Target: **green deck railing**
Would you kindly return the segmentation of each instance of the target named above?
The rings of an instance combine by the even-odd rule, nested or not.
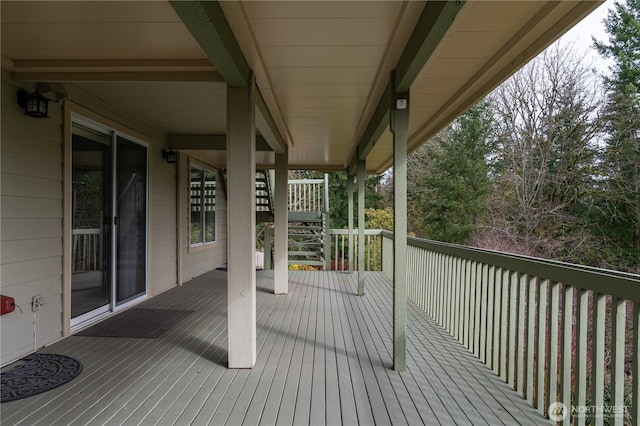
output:
[[[533,405],[542,414],[548,417],[551,405],[553,414],[567,414],[561,422],[565,425],[640,424],[640,276],[631,274],[413,238],[408,238],[407,263],[408,297],[428,313],[432,318]],[[383,230],[383,271],[390,279],[393,271],[392,233]]]

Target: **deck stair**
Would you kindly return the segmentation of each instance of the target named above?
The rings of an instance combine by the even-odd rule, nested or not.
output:
[[[289,231],[288,235],[289,239],[288,248],[289,264],[293,264],[324,267],[324,263],[325,217],[324,212],[289,212]]]
[[[257,222],[271,222],[274,220],[273,205],[273,171],[259,170],[256,173],[256,218]]]

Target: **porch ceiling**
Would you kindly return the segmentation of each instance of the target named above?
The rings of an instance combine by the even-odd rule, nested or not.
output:
[[[275,123],[289,148],[289,163],[292,168],[345,169],[354,156],[389,80],[390,71],[395,69],[426,3],[414,1],[263,1],[219,3],[249,66],[255,73],[257,84]],[[169,133],[225,133],[225,83],[168,1],[119,2],[109,1],[1,1],[2,64],[18,82],[63,81]],[[477,1],[464,4],[411,86],[411,113],[409,149],[416,148],[601,3],[591,0],[558,2],[530,1]],[[391,165],[391,135],[387,128],[366,158],[368,171],[381,172]],[[274,155],[261,154],[257,162],[271,164]],[[212,163],[224,162],[223,153],[212,154]]]

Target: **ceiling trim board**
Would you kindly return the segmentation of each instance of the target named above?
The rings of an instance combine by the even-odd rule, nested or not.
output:
[[[200,150],[223,151],[227,150],[227,135],[202,134],[168,134],[168,146],[170,149],[183,150]],[[256,151],[264,151],[269,152],[273,151],[268,142],[260,135],[256,135]]]
[[[371,151],[373,147],[389,124],[391,101],[391,84],[389,83],[386,88],[381,97],[369,123],[358,146],[357,157],[360,160],[365,160],[368,155]]]
[[[12,80],[16,81],[31,82],[220,82],[224,81],[221,75],[215,71],[162,71],[116,72],[112,71],[90,72],[26,72],[18,71],[12,73]]]
[[[256,127],[264,137],[264,138],[274,152],[278,154],[285,154],[285,143],[277,127],[260,91],[258,89],[256,99],[256,112],[255,117]]]
[[[97,59],[75,60],[13,60],[13,65],[16,71],[29,72],[41,72],[45,71],[60,72],[72,71],[75,72],[114,71],[213,71],[214,69],[209,60],[205,59],[113,59],[105,60]]]

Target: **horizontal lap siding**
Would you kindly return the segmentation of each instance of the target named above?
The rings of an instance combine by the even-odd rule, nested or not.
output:
[[[177,285],[177,255],[176,186],[176,165],[166,163],[162,156],[162,146],[155,141],[149,150],[150,186],[150,197],[149,201],[150,209],[150,244],[151,248],[150,259],[149,295],[154,296]]]
[[[64,212],[63,195],[64,188],[63,173],[63,140],[64,118],[61,106],[53,102],[49,102],[49,119],[35,119],[25,116],[16,101],[18,88],[11,82],[8,74],[3,72],[2,79],[1,173],[0,260],[1,265],[0,280],[3,295],[14,297],[20,309],[1,317],[1,366],[6,364],[60,338],[63,332],[63,216]],[[149,151],[149,264],[148,293],[152,297],[177,285],[176,194],[176,166],[165,162],[162,157],[166,136],[154,129],[144,128],[143,133],[152,136]],[[36,295],[44,295],[47,301],[46,305],[36,313],[36,340],[34,345],[32,297]],[[96,105],[87,105],[98,113],[104,112],[106,119],[119,119]],[[69,84],[70,100],[74,98],[73,86]],[[123,123],[136,130],[140,126]]]
[[[1,263],[0,282],[3,294],[14,298],[20,308],[9,314],[2,316],[1,337],[1,365],[5,364],[33,350],[62,336],[62,258],[63,166],[62,113],[59,104],[49,103],[49,119],[35,119],[22,115],[22,109],[16,104],[17,88],[11,84],[3,74],[2,83],[1,174],[0,195],[1,199],[0,240]],[[31,300],[33,296],[42,294],[48,303],[35,314],[35,334],[37,340],[34,344],[34,316],[31,311]]]

